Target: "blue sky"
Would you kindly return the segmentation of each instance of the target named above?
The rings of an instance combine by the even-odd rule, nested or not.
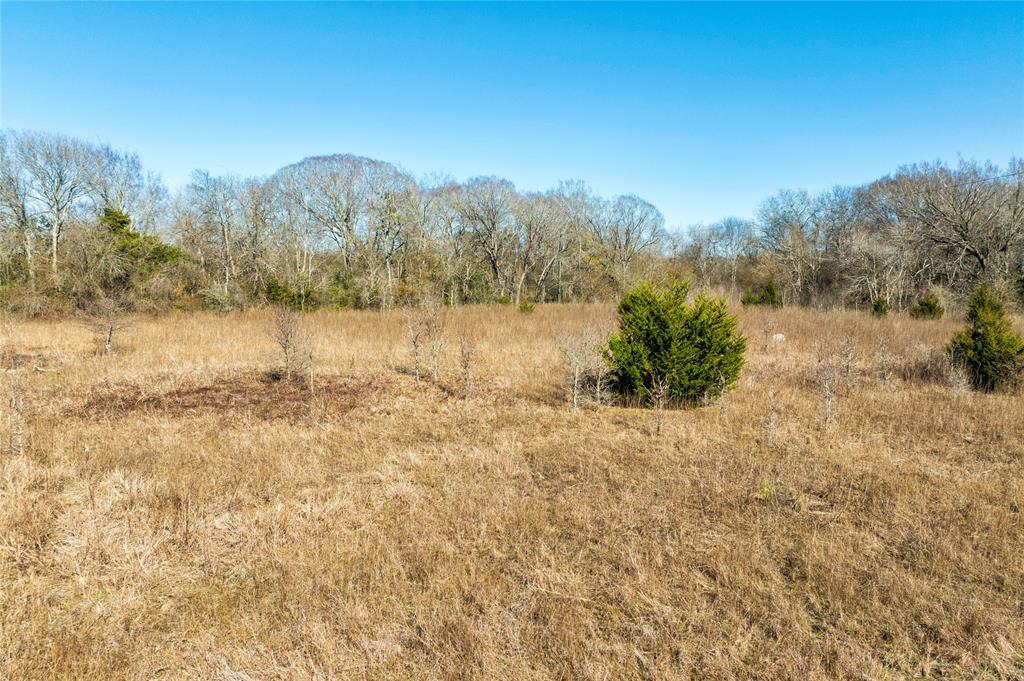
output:
[[[349,151],[393,162],[418,175],[437,171],[461,179],[488,173],[507,177],[523,189],[545,189],[562,179],[581,178],[602,194],[637,193],[660,207],[673,227],[731,215],[751,216],[760,201],[782,187],[813,190],[871,180],[907,162],[964,157],[1001,163],[1024,152],[1024,3],[639,4],[45,3],[1,2],[0,114],[4,127],[59,131],[135,151],[174,188],[185,182],[193,168],[260,176],[309,155]]]

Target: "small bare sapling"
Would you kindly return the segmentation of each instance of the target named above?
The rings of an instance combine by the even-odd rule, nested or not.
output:
[[[601,406],[607,386],[608,368],[601,354],[601,349],[608,336],[599,325],[588,325],[572,334],[565,336],[560,343],[566,374],[566,394],[573,410],[579,409],[588,392],[596,405]]]
[[[428,369],[432,380],[436,381],[439,374],[441,357],[447,344],[447,338],[445,334],[446,316],[444,308],[435,300],[428,300],[418,307],[410,310],[406,314],[406,326],[411,348],[414,375],[418,380]]]
[[[85,326],[91,330],[96,335],[103,354],[108,355],[115,350],[115,337],[118,332],[128,327],[125,320],[125,306],[117,299],[105,296],[92,305],[85,319]]]
[[[669,381],[666,376],[659,375],[654,378],[650,396],[651,403],[655,410],[655,429],[656,435],[661,435],[664,413],[668,396]]]
[[[822,346],[818,346],[815,378],[822,401],[823,421],[825,427],[830,428],[836,421],[838,414],[838,398],[853,381],[855,365],[855,348],[852,340],[846,339],[838,350],[826,348]]]
[[[313,358],[309,334],[303,327],[299,312],[289,308],[279,307],[274,310],[272,323],[271,336],[278,347],[282,364],[281,371],[288,380],[298,379],[308,383],[308,387],[312,387]]]

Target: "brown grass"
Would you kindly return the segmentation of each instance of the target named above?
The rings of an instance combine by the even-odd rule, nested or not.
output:
[[[1024,398],[962,391],[930,357],[960,324],[841,312],[742,310],[751,350],[739,387],[723,405],[667,413],[659,437],[650,411],[604,407],[573,412],[566,405],[559,339],[611,315],[607,306],[541,306],[530,316],[503,308],[466,308],[452,313],[447,333],[475,338],[474,390],[462,399],[457,341],[450,341],[439,381],[413,379],[401,314],[325,313],[306,316],[317,369],[312,388],[267,376],[277,363],[268,313],[133,319],[113,356],[98,356],[87,331],[72,323],[22,323],[15,329],[7,367],[23,373],[27,430],[25,453],[0,452],[0,679],[365,679],[858,678],[1023,678],[1024,669]],[[824,422],[817,359],[848,354],[853,362],[837,384],[833,422]],[[786,333],[784,344],[766,342],[774,332]]]

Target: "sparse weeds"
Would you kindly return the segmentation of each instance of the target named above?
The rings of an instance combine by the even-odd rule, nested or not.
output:
[[[769,443],[773,444],[778,441],[780,424],[780,411],[778,403],[778,394],[776,388],[773,387],[768,389],[766,396],[767,413],[765,420],[765,432]]]
[[[9,435],[7,451],[15,456],[25,453],[26,441],[27,423],[25,397],[25,384],[26,378],[24,372],[20,370],[8,370],[5,375],[8,400],[8,423]]]

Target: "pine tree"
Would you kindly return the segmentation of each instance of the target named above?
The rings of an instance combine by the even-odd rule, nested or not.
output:
[[[762,285],[756,286],[744,293],[741,299],[741,303],[745,306],[754,305],[760,306],[783,307],[783,301],[782,296],[776,287],[774,281],[770,280]]]
[[[1014,331],[1001,302],[986,285],[981,285],[973,292],[968,305],[968,326],[954,337],[947,349],[951,360],[963,365],[976,389],[988,392],[1015,387],[1019,385],[1024,369],[1024,339]]]
[[[925,292],[917,301],[910,311],[910,316],[915,319],[941,319],[944,314],[944,309],[936,295],[930,292]]]
[[[736,384],[742,365],[747,340],[737,333],[737,319],[729,314],[725,300],[700,295],[688,306],[689,285],[685,282],[677,282],[660,291],[650,284],[642,284],[626,295],[618,307],[620,331],[610,339],[605,355],[610,368],[611,386],[618,394],[628,398],[648,400],[663,386],[667,386],[667,400],[675,404],[693,404],[718,398]]]

